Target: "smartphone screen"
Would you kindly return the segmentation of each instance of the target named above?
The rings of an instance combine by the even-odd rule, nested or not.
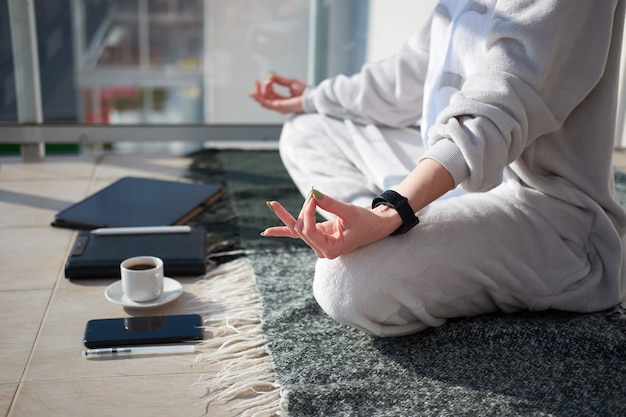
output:
[[[96,348],[152,344],[163,344],[199,340],[203,339],[202,319],[200,315],[194,314],[174,315],[142,317],[96,319],[88,321],[85,331],[84,344],[86,348]]]

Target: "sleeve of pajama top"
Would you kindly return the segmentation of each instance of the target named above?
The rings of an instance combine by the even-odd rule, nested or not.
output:
[[[449,50],[446,62],[470,62],[472,65],[459,65],[465,72],[460,74],[459,90],[450,96],[449,102],[437,112],[436,119],[427,132],[431,152],[436,155],[442,140],[447,149],[451,140],[458,148],[469,169],[469,175],[461,184],[466,190],[475,192],[486,191],[500,184],[504,168],[518,159],[527,148],[539,139],[551,140],[550,135],[561,130],[574,110],[590,95],[603,76],[610,50],[617,1],[567,0],[542,0],[538,1],[491,1],[493,8],[487,25],[468,34],[459,13],[452,18],[445,16],[447,25],[458,25],[448,43],[440,46]],[[555,154],[541,162],[537,159],[533,170],[552,170],[562,172],[557,165],[570,162]],[[469,56],[467,50],[453,49],[462,42],[453,42],[456,34],[473,37],[480,46],[472,49]],[[612,138],[586,138],[590,140],[612,141]],[[566,152],[576,152],[571,141]],[[451,154],[448,148],[444,153]]]

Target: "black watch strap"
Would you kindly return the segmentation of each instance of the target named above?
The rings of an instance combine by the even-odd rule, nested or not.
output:
[[[419,223],[419,218],[416,216],[408,202],[407,198],[392,190],[387,190],[372,200],[372,209],[382,204],[386,205],[395,209],[401,217],[403,224],[390,235],[396,235],[405,233],[411,229]]]

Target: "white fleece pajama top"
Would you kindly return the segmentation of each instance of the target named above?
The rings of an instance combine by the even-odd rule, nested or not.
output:
[[[441,0],[427,26],[411,38],[394,56],[380,62],[366,65],[354,76],[337,76],[305,91],[304,112],[349,121],[368,137],[368,129],[374,126],[393,140],[392,130],[420,123],[426,157],[440,161],[452,175],[467,201],[457,206],[433,203],[426,211],[422,223],[408,234],[425,240],[406,242],[410,238],[390,237],[376,247],[335,261],[320,261],[316,280],[317,296],[323,308],[337,319],[379,334],[401,334],[424,328],[409,323],[420,322],[426,326],[441,324],[440,318],[498,310],[557,308],[582,311],[605,308],[617,302],[625,289],[622,277],[622,237],[626,231],[626,215],[614,195],[612,164],[620,51],[624,11],[623,0],[561,0],[511,1],[487,0]],[[567,269],[560,261],[558,245],[577,247],[576,256],[589,258],[583,275],[602,289],[557,302],[537,303],[527,300],[517,303],[520,294],[499,299],[496,290],[490,290],[486,309],[437,312],[436,300],[400,301],[403,295],[379,296],[374,303],[400,304],[392,309],[383,306],[374,318],[357,311],[359,301],[341,301],[333,293],[352,299],[360,296],[339,283],[349,280],[350,256],[362,258],[370,250],[385,253],[385,245],[422,245],[411,250],[419,254],[427,243],[429,213],[450,210],[456,217],[466,215],[473,221],[485,200],[506,181],[515,182],[505,200],[494,203],[494,221],[498,221],[498,212],[523,211],[524,221],[512,215],[510,224],[522,225],[527,220],[531,228],[546,223],[558,233],[529,233],[529,239],[546,240],[544,251],[554,249],[555,271]],[[380,188],[392,188],[411,168],[401,168],[393,158],[385,158],[389,141],[371,140],[369,151],[360,154],[369,170],[380,177]],[[525,229],[511,226],[511,236],[497,245],[505,246],[524,237]],[[460,227],[450,232],[466,246],[473,244]],[[517,254],[499,255],[497,272],[503,268]],[[585,286],[581,277],[558,291]],[[420,298],[427,278],[413,278],[421,283]],[[489,233],[490,219],[484,219],[485,233]],[[584,213],[580,225],[574,213]],[[442,215],[432,218],[433,229]],[[463,212],[464,207],[476,207],[476,211]],[[447,233],[444,225],[436,233]],[[485,269],[483,276],[496,274]],[[460,255],[460,262],[472,262]],[[406,275],[397,278],[406,284]],[[499,278],[490,276],[489,283]]]

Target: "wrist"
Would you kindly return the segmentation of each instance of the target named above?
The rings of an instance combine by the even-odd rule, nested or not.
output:
[[[389,236],[403,224],[402,219],[399,214],[394,208],[383,204],[381,204],[371,209],[379,218],[382,231],[381,234],[385,236]]]
[[[389,234],[392,235],[402,234],[407,232],[419,223],[419,219],[415,214],[409,203],[407,198],[392,190],[387,190],[372,200],[372,209],[378,209],[381,214],[389,215],[389,211],[396,211],[397,216],[393,216],[395,219],[396,226],[399,218],[401,221],[400,225]],[[378,208],[382,206],[387,207],[387,210]]]
[[[314,87],[308,87],[304,89],[304,90],[301,96],[301,102],[302,112],[307,113],[313,113],[317,112],[314,101],[314,93],[313,95]]]

